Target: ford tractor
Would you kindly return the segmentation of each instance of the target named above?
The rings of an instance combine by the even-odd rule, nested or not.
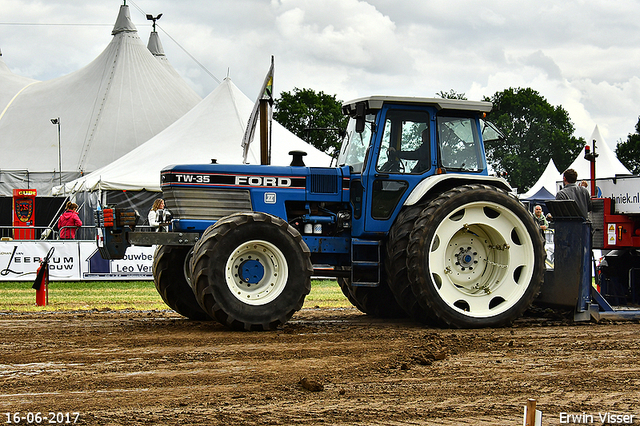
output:
[[[544,244],[534,220],[504,179],[489,176],[483,142],[501,137],[500,132],[484,118],[493,106],[488,102],[424,98],[373,96],[344,103],[343,110],[350,118],[335,167],[306,167],[303,152],[293,151],[291,166],[208,164],[173,165],[161,170],[161,184],[165,202],[172,215],[170,232],[136,232],[136,212],[108,207],[97,212],[98,246],[104,258],[122,258],[128,245],[156,245],[153,273],[156,288],[169,307],[191,319],[214,319],[235,330],[270,330],[285,324],[302,305],[310,290],[312,276],[334,276],[346,298],[362,312],[377,317],[409,316],[422,323],[461,328],[497,327],[509,324],[526,310],[539,293],[545,269]]]

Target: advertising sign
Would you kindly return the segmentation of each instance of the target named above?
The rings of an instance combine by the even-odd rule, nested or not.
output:
[[[79,249],[77,242],[70,244],[54,241],[47,242],[21,241],[1,241],[0,246],[0,280],[7,281],[19,281],[34,280],[38,267],[49,251],[53,248],[53,254],[49,261],[50,280],[66,281],[77,280],[80,275]]]
[[[35,223],[34,206],[37,193],[37,189],[13,189],[13,219],[14,233],[13,238],[17,240],[26,240],[35,238],[35,231],[34,227]]]
[[[155,247],[146,247],[132,246],[127,249],[124,259],[118,260],[106,260],[102,258],[95,243],[80,245],[80,258],[82,259],[81,280],[146,280],[153,279],[152,275],[153,257]]]
[[[596,179],[596,183],[602,198],[611,198],[614,202],[615,214],[636,214],[640,213],[640,177],[635,176],[623,177],[604,179]]]
[[[44,241],[0,241],[0,281],[34,281],[39,264],[53,247],[53,254],[49,261],[49,281],[114,280],[153,280],[152,273],[154,247],[132,247],[128,249],[124,260],[103,260],[97,250],[96,242],[90,241]]]

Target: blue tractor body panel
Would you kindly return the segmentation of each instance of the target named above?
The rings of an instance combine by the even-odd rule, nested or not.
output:
[[[163,193],[170,194],[176,190],[197,190],[201,201],[215,204],[217,196],[222,196],[220,191],[237,191],[247,194],[246,203],[231,213],[250,210],[259,211],[283,218],[290,222],[297,219],[302,223],[311,225],[311,235],[302,236],[313,253],[345,254],[349,252],[349,235],[337,237],[318,235],[318,228],[313,225],[331,226],[337,224],[336,214],[325,212],[314,214],[311,203],[329,203],[335,205],[343,205],[343,209],[348,209],[350,181],[349,167],[333,168],[290,167],[245,165],[200,164],[202,165],[178,165],[163,169],[161,176]],[[204,219],[191,218],[188,214],[180,214],[172,223],[173,231],[196,232],[203,232],[216,221],[214,216]],[[165,195],[170,211],[181,211],[180,200],[175,200],[169,195]],[[291,216],[292,210],[300,213],[297,218]]]

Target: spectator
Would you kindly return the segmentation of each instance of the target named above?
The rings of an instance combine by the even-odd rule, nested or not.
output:
[[[78,205],[70,201],[66,205],[65,212],[59,217],[58,224],[59,234],[61,239],[75,239],[76,233],[77,228],[82,226],[82,221],[81,221],[77,212]]]
[[[588,212],[592,210],[591,196],[585,187],[576,185],[577,177],[577,172],[573,169],[567,169],[563,174],[563,188],[556,194],[556,200],[575,200],[584,218],[588,218]]]
[[[540,205],[536,205],[534,208],[534,218],[539,226],[541,234],[544,236],[544,231],[549,228],[549,224],[547,220],[542,211],[542,207]]]
[[[165,232],[168,231],[168,227],[165,225],[161,225],[165,220],[164,200],[158,197],[154,202],[152,207],[148,214],[148,221],[150,226],[154,228],[156,232],[161,231]]]

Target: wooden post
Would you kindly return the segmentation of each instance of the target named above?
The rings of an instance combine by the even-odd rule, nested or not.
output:
[[[525,426],[535,426],[536,412],[536,400],[534,399],[529,398],[527,402],[526,411],[526,417]]]
[[[269,131],[268,108],[268,99],[260,99],[259,105],[260,115],[260,149],[261,165],[270,165],[269,150]]]

